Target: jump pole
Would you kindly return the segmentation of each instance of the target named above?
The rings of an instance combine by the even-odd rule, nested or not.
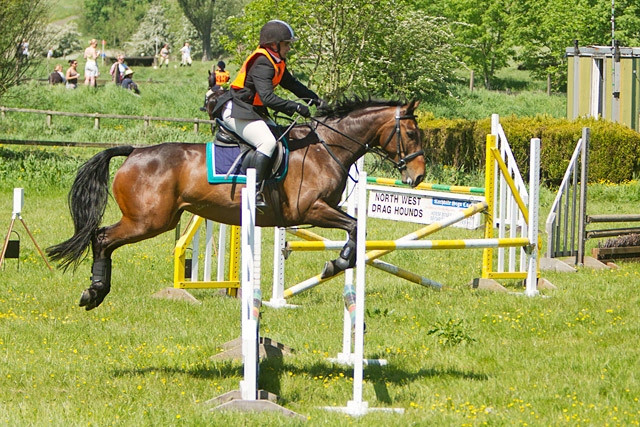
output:
[[[443,288],[442,284],[409,271],[392,264],[376,259],[370,261],[367,265],[420,285],[433,288],[440,290]],[[294,228],[285,230],[288,233],[309,241],[329,241],[329,239],[307,230],[294,227]],[[283,242],[282,245],[276,248],[282,252],[281,248],[286,248],[286,242]]]
[[[428,235],[438,231],[477,213],[484,211],[487,207],[486,202],[480,202],[467,208],[460,212],[450,216],[440,221],[433,223],[403,237],[397,241],[408,241],[422,239]],[[288,298],[307,290],[336,277],[343,273],[341,272],[334,276],[326,278],[322,278],[320,274],[313,277],[288,288],[283,291],[284,298]],[[383,249],[369,252],[365,254],[366,258],[365,262],[369,263],[393,251],[393,249]]]

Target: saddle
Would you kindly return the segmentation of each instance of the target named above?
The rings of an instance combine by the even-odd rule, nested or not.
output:
[[[216,118],[218,129],[213,142],[214,146],[225,148],[238,148],[240,152],[229,169],[229,172],[233,171],[241,164],[240,170],[242,174],[246,174],[246,169],[253,167],[253,157],[256,151],[255,147],[247,143],[243,138],[227,127],[221,119]],[[271,160],[270,176],[268,180],[279,180],[283,178],[286,173],[286,164],[288,160],[289,149],[281,127],[269,125],[270,128],[277,140],[277,145]]]

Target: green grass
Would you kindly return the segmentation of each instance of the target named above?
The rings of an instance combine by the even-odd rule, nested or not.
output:
[[[543,273],[558,289],[535,298],[470,290],[468,283],[480,274],[482,251],[408,251],[392,253],[382,259],[447,285],[443,292],[426,289],[370,268],[367,273],[365,357],[388,359],[387,367],[368,367],[365,371],[364,398],[371,407],[405,408],[405,415],[376,413],[358,419],[320,409],[325,406],[344,406],[352,396],[352,370],[326,361],[342,350],[342,282],[335,279],[291,298],[297,309],[262,309],[261,334],[295,348],[296,353],[283,359],[262,361],[259,387],[281,396],[283,406],[307,417],[306,423],[274,414],[244,414],[213,412],[205,401],[237,388],[242,377],[242,362],[211,360],[225,342],[240,336],[240,305],[236,299],[219,297],[215,291],[193,290],[201,305],[151,298],[154,293],[172,285],[174,232],[121,248],[114,253],[112,291],[100,308],[87,312],[77,306],[81,291],[89,285],[91,259],[85,259],[76,272],[49,271],[19,220],[13,225],[21,240],[21,259],[7,259],[0,272],[0,426],[191,426],[214,425],[316,426],[371,425],[461,426],[566,425],[636,425],[640,422],[637,342],[640,305],[637,289],[640,269],[634,262],[620,262],[620,270],[580,270],[575,274]],[[0,144],[0,225],[6,233],[12,217],[12,187],[25,188],[24,219],[41,249],[63,241],[72,235],[72,225],[66,206],[66,195],[78,166],[98,149],[18,147]],[[139,98],[112,86],[68,91],[34,83],[12,89],[4,105],[30,108],[178,117],[204,117],[198,110],[206,87],[206,71],[211,64],[194,64],[193,68],[137,69],[143,95]],[[4,138],[147,143],[164,141],[209,141],[209,132],[171,123],[154,124],[148,129],[132,122],[104,121],[100,130],[92,130],[92,119],[54,117],[52,129],[46,128],[43,116],[9,113],[0,123],[0,134]],[[600,182],[589,186],[589,213],[637,213],[640,184],[636,180],[620,186]],[[331,253],[294,253],[286,262],[286,287],[318,274]],[[482,187],[482,175],[440,166],[428,169],[429,181]],[[368,239],[390,239],[416,230],[416,225],[371,219],[369,223]],[[272,231],[264,230],[262,284],[264,301],[271,297]],[[452,228],[437,234],[434,238],[478,238],[483,233]],[[541,198],[541,231],[554,194],[543,188]],[[118,208],[111,202],[106,212],[105,225],[119,220]],[[326,237],[342,238],[342,232],[326,231]],[[375,174],[395,176],[381,166]],[[509,290],[522,291],[516,283],[507,282]],[[598,242],[588,241],[588,252]]]
[[[367,270],[366,358],[387,358],[389,366],[365,368],[364,398],[371,407],[405,408],[404,415],[375,413],[357,419],[320,409],[325,406],[344,406],[352,396],[352,370],[326,361],[341,351],[342,311],[341,280],[330,281],[292,298],[298,309],[262,309],[261,334],[293,347],[297,352],[280,360],[262,361],[259,387],[281,396],[283,406],[307,417],[306,423],[274,414],[245,414],[210,412],[209,399],[238,388],[242,375],[242,362],[211,360],[225,342],[240,336],[239,301],[218,296],[215,291],[193,290],[201,305],[152,298],[152,294],[172,285],[174,233],[118,249],[114,255],[112,291],[102,306],[88,313],[76,305],[81,291],[89,285],[90,259],[84,260],[76,272],[49,271],[19,221],[14,226],[22,242],[21,260],[9,259],[0,271],[0,425],[104,426],[299,425],[313,426],[372,425],[635,425],[640,421],[637,343],[640,302],[636,288],[640,266],[623,261],[619,270],[580,269],[576,274],[542,273],[559,288],[535,298],[470,290],[468,283],[480,273],[481,251],[394,252],[383,259],[445,284],[448,289],[436,293],[372,269]],[[22,216],[42,249],[70,237],[72,228],[65,201],[70,171],[93,151],[61,148],[34,151],[2,146],[2,159],[12,158],[25,170],[1,169],[0,224],[7,231],[11,216],[12,187],[25,187],[25,203]],[[589,213],[608,213],[613,199],[624,213],[637,208],[638,182],[623,185],[592,184]],[[286,287],[319,273],[329,253],[294,253],[286,262]],[[416,230],[417,225],[369,220],[369,239],[389,239]],[[262,284],[264,301],[271,297],[272,231],[264,229]],[[436,238],[480,238],[481,230],[447,229]],[[55,182],[43,184],[39,180],[58,168],[65,171]],[[120,217],[112,202],[104,218],[107,225]],[[545,216],[554,194],[543,189],[542,208]],[[522,291],[515,283],[505,283],[510,290]],[[340,231],[321,234],[340,239]]]

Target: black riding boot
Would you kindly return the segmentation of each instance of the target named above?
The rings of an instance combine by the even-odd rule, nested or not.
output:
[[[209,97],[205,96],[204,101],[204,103],[202,107],[200,107],[200,111],[206,112],[207,110],[207,104],[208,98]]]
[[[254,167],[256,171],[256,208],[261,209],[267,207],[264,197],[262,193],[262,186],[265,179],[268,178],[271,158],[259,152],[256,152],[254,158]]]

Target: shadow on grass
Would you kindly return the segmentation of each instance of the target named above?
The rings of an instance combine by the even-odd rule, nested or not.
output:
[[[393,401],[386,384],[405,385],[426,378],[448,378],[475,381],[486,381],[490,377],[486,374],[454,369],[424,368],[416,371],[409,371],[401,366],[391,365],[382,366],[373,365],[364,367],[364,380],[372,384],[378,401],[390,405]],[[259,388],[280,396],[282,392],[281,387],[281,378],[285,375],[290,375],[313,378],[321,376],[326,377],[353,377],[353,368],[322,361],[316,362],[309,366],[288,363],[282,358],[268,358],[260,360]],[[204,363],[192,368],[164,367],[153,367],[131,370],[114,370],[113,375],[117,377],[140,376],[161,372],[170,375],[187,375],[204,380],[211,380],[231,377],[242,378],[243,372],[243,366],[241,360],[217,362],[213,365]],[[280,402],[286,404],[286,398]]]

